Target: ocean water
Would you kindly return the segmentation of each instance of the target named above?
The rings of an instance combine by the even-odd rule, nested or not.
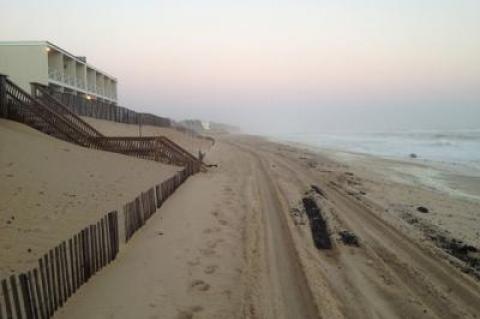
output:
[[[431,130],[425,131],[419,130],[388,132],[335,133],[308,133],[282,134],[275,136],[283,140],[301,143],[315,147],[329,149],[367,154],[391,158],[407,159],[413,152],[420,159],[451,164],[459,164],[468,166],[476,169],[480,169],[480,129],[474,130]]]

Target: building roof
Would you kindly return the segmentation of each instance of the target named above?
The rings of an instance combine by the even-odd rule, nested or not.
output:
[[[19,45],[28,46],[45,46],[53,49],[60,52],[65,55],[78,62],[84,64],[89,68],[99,72],[107,76],[116,82],[117,82],[117,78],[102,70],[86,62],[81,59],[82,57],[77,56],[48,41],[45,40],[41,41],[0,41],[0,46],[4,45],[7,46],[9,45],[14,46],[21,46]]]

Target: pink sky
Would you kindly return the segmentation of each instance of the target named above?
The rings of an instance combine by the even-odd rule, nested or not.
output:
[[[185,117],[196,108],[208,118],[210,106],[223,104],[225,108],[240,104],[246,109],[275,107],[275,101],[284,106],[290,102],[292,108],[300,103],[318,108],[323,100],[337,101],[335,107],[343,107],[343,102],[367,101],[395,99],[418,101],[440,99],[458,101],[457,105],[480,100],[478,89],[480,79],[480,2],[472,0],[379,1],[284,1],[112,1],[51,1],[47,7],[42,1],[24,0],[12,1],[0,0],[2,26],[0,40],[49,40],[75,54],[87,56],[90,62],[119,78],[120,104],[177,117]]]

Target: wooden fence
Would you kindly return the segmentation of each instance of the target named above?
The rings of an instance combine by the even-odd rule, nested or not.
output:
[[[53,95],[74,112],[78,115],[129,124],[139,124],[163,127],[172,127],[170,119],[147,113],[139,113],[122,106],[93,99],[89,100],[81,96],[73,95],[68,93],[52,92]]]
[[[0,314],[0,318],[15,319],[28,318],[50,318],[56,310],[64,304],[71,295],[97,272],[115,259],[119,249],[119,242],[118,215],[117,211],[112,211],[106,215],[95,224],[89,225],[66,241],[62,242],[39,259],[37,265],[33,270],[17,275],[12,275],[7,279],[1,281]]]
[[[151,216],[155,213],[157,208],[160,208],[163,203],[189,176],[193,174],[193,171],[187,167],[170,178],[141,194],[135,199],[124,206],[125,238],[125,242],[128,242],[135,232],[142,227]]]
[[[78,115],[122,123],[128,124],[157,126],[158,127],[169,127],[179,131],[185,134],[189,134],[198,138],[207,140],[213,143],[214,145],[215,141],[212,137],[202,136],[192,129],[179,125],[168,118],[161,117],[150,113],[143,113],[137,112],[125,107],[110,103],[107,103],[100,100],[89,100],[81,96],[73,95],[69,93],[54,92],[50,90],[50,94],[68,108],[69,110]],[[34,83],[34,85],[40,86],[39,85]]]
[[[132,236],[156,211],[164,202],[188,177],[197,172],[193,167],[187,166],[170,178],[140,194],[132,201],[124,205],[124,223],[119,223],[119,215],[117,211],[113,211],[107,214],[95,224],[91,224],[67,240],[62,242],[39,259],[36,267],[32,270],[1,280],[0,295],[0,319],[40,319],[51,318],[56,311],[85,283],[96,273],[116,258],[120,248],[120,234],[124,234],[125,244],[129,241]]]

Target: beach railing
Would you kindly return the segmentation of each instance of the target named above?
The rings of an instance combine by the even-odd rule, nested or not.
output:
[[[177,144],[165,137],[160,136],[144,137],[124,137],[120,136],[112,137],[105,136],[82,119],[78,115],[49,93],[47,89],[39,84],[32,83],[33,97],[10,81],[4,75],[0,75],[0,116],[19,121],[55,137],[86,147],[103,150],[180,166],[203,166],[202,162]]]
[[[126,107],[120,106],[114,103],[92,98],[87,98],[83,96],[63,92],[51,92],[50,90],[49,94],[54,97],[73,112],[80,116],[84,116],[99,119],[117,122],[126,124],[143,125],[162,127],[168,127],[193,136],[197,138],[209,141],[214,145],[215,141],[212,137],[202,135],[191,129],[177,125],[168,118],[161,117],[153,114],[137,112]]]

